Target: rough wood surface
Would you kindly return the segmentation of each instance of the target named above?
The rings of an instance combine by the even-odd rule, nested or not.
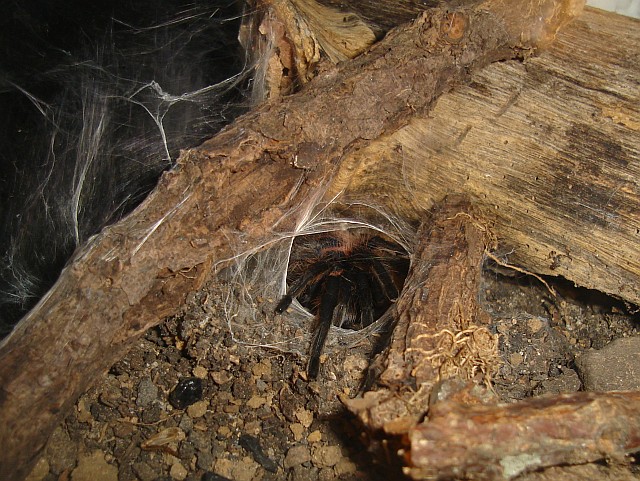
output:
[[[414,479],[438,479],[511,480],[526,472],[550,466],[578,465],[602,459],[623,462],[626,454],[640,449],[640,392],[616,392],[607,394],[576,393],[552,397],[535,398],[508,405],[467,405],[446,401],[435,404],[429,413],[429,419],[414,428],[410,434],[410,468],[405,471]]]
[[[498,253],[505,261],[538,273],[564,277],[581,286],[597,289],[640,306],[640,56],[640,21],[590,9],[561,33],[553,46],[539,57],[525,61],[494,64],[475,75],[471,83],[441,97],[427,118],[415,118],[409,125],[368,145],[344,161],[333,188],[387,206],[405,219],[419,219],[423,211],[450,193],[465,193],[481,206],[498,239]]]
[[[320,3],[340,10],[344,12],[353,13],[367,22],[372,30],[381,35],[396,25],[410,21],[419,12],[429,7],[435,7],[440,3],[440,0],[396,0],[388,2],[381,2],[377,0],[320,0]]]
[[[366,392],[362,398],[342,400],[362,421],[370,431],[382,430],[391,434],[403,434],[419,422],[427,411],[434,387],[448,379],[487,382],[500,365],[498,353],[498,338],[487,329],[491,317],[479,306],[478,297],[485,253],[492,243],[488,230],[476,216],[469,203],[461,199],[449,199],[436,207],[433,215],[426,218],[417,234],[418,243],[412,258],[411,268],[400,297],[394,306],[392,318],[397,321],[388,348],[374,360],[369,375],[377,378],[378,389]]]
[[[582,3],[558,2],[521,2],[485,1],[455,10],[437,9],[424,13],[412,25],[396,30],[365,55],[336,69],[327,69],[300,94],[273,102],[245,116],[215,138],[181,157],[178,168],[164,175],[152,195],[125,220],[103,231],[78,252],[50,292],[0,346],[0,437],[4,443],[0,455],[0,478],[18,480],[27,473],[49,434],[92,380],[110,367],[140,334],[179,308],[188,292],[198,288],[214,263],[232,255],[234,238],[248,248],[269,239],[271,228],[290,229],[295,220],[284,215],[309,199],[309,192],[332,177],[336,165],[347,152],[405,124],[412,115],[429,110],[437,96],[468,76],[468,72],[496,60],[520,56],[550,42],[560,26],[579,12]],[[514,19],[514,10],[528,12]]]
[[[378,373],[375,388],[354,399],[342,398],[343,403],[358,416],[367,432],[388,449],[399,454],[406,474],[415,480],[452,479],[471,479],[479,481],[507,481],[542,468],[578,465],[605,459],[610,462],[626,463],[625,456],[640,449],[640,392],[580,393],[534,398],[506,405],[497,404],[487,382],[499,365],[498,340],[485,326],[489,319],[477,302],[483,259],[493,240],[488,230],[468,202],[447,199],[422,226],[417,236],[418,242],[404,289],[394,308],[393,316],[397,321],[388,350],[374,360],[372,370]]]

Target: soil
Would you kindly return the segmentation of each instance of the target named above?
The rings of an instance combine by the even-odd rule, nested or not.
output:
[[[352,480],[401,479],[401,474],[387,471],[386,459],[374,459],[367,450],[366,435],[338,400],[338,394],[355,395],[367,361],[368,342],[324,356],[318,381],[306,380],[304,356],[237,343],[232,336],[225,321],[221,286],[214,284],[192,295],[180,313],[150,331],[94,387],[80,398],[74,409],[54,433],[29,480],[117,481],[186,480]],[[500,334],[500,348],[504,363],[493,381],[495,390],[505,402],[538,395],[583,390],[583,380],[593,374],[578,361],[583,353],[604,348],[617,338],[635,339],[640,333],[638,314],[629,314],[625,306],[595,292],[577,289],[561,283],[553,284],[559,293],[555,298],[536,279],[507,277],[488,271],[480,298],[493,319],[493,329]],[[601,479],[640,479],[636,466],[631,462],[627,465],[578,467]],[[556,479],[580,479],[580,473],[563,477],[563,471],[548,472]],[[626,374],[620,382],[640,384],[637,374]],[[275,300],[265,300],[264,312],[275,306]]]

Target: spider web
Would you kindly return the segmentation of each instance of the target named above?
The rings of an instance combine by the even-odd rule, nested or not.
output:
[[[248,87],[254,69],[242,59],[243,51],[237,40],[240,18],[239,9],[226,0],[185,4],[177,0],[161,0],[150,3],[113,2],[106,7],[89,3],[73,8],[59,2],[41,18],[30,4],[14,4],[15,14],[7,25],[24,35],[15,39],[15,46],[2,51],[0,79],[0,107],[7,119],[0,134],[2,169],[0,215],[4,226],[0,235],[0,335],[5,334],[54,282],[72,252],[104,227],[118,220],[138,205],[155,185],[160,174],[173,166],[179,151],[199,144],[250,106]]]
[[[287,311],[280,315],[274,313],[275,307],[287,290],[286,277],[294,240],[300,237],[343,230],[366,229],[385,236],[402,246],[410,255],[415,233],[413,228],[378,206],[340,194],[326,201],[322,199],[325,190],[319,189],[308,204],[289,214],[298,218],[296,228],[291,232],[274,232],[272,240],[267,244],[239,253],[231,259],[223,262],[230,262],[220,275],[224,280],[223,310],[225,319],[234,341],[247,345],[306,355],[314,323],[314,316],[295,299]],[[382,317],[369,326],[357,331],[332,326],[323,353],[328,354],[359,345],[377,331],[388,315],[388,311]]]

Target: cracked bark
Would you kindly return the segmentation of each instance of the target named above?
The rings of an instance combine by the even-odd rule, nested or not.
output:
[[[417,117],[425,117],[440,94],[469,79],[470,72],[497,60],[526,56],[541,46],[547,46],[560,26],[579,12],[580,6],[572,2],[529,2],[514,3],[485,1],[450,10],[435,8],[420,16],[413,24],[397,29],[363,55],[336,68],[319,63],[320,74],[298,94],[268,102],[198,148],[185,153],[174,170],[165,174],[154,192],[136,211],[119,223],[104,230],[75,255],[52,290],[0,346],[0,423],[4,449],[0,455],[0,476],[16,480],[25,475],[51,432],[85,388],[119,358],[140,334],[177,310],[188,293],[199,288],[216,264],[233,254],[229,238],[241,231],[246,245],[257,245],[269,239],[272,226],[285,230],[296,220],[285,216],[320,186],[332,181],[331,189],[346,190],[380,199],[383,191],[394,212],[413,219],[440,198],[447,182],[437,183],[432,190],[416,177],[408,186],[405,173],[431,165],[445,177],[447,163],[420,158],[400,167],[377,153],[394,151],[394,157],[408,159],[418,142],[386,143],[394,132],[407,136]],[[590,272],[563,269],[560,273],[582,285],[600,277],[602,290],[638,303],[638,290],[615,290],[622,280],[637,280],[638,267],[630,257],[639,247],[628,242],[629,232],[605,223],[604,232],[612,232],[624,240],[626,249],[615,276],[616,283],[606,283],[605,274],[615,262],[594,263]],[[519,248],[536,237],[534,232],[517,233],[509,213],[511,198],[506,194],[497,197],[507,214],[491,217],[500,239]],[[616,192],[616,206],[625,206],[625,228],[638,228],[637,190],[624,183]],[[637,107],[626,94],[608,114],[620,129],[632,130]],[[560,266],[572,239],[565,238],[555,244],[549,228],[541,233],[545,246],[557,252]],[[627,165],[616,167],[631,177],[638,167],[637,150],[627,155]],[[542,254],[522,248],[518,261],[535,266]],[[362,162],[363,155],[370,155],[384,175]],[[573,199],[571,214],[585,221]],[[464,170],[483,172],[481,166],[468,163]],[[597,180],[592,189],[609,192]],[[581,252],[571,251],[571,259],[581,259]],[[459,134],[460,144],[474,136]],[[625,72],[637,72],[637,68],[627,64]],[[508,188],[519,193],[516,181]],[[607,217],[607,211],[593,215]],[[372,186],[373,177],[381,183]]]

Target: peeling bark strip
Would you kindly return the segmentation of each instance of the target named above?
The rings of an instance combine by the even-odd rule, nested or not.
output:
[[[178,168],[164,175],[154,193],[130,216],[95,237],[69,264],[54,287],[0,347],[0,439],[4,440],[0,456],[0,478],[16,480],[26,476],[52,431],[91,382],[122,357],[128,346],[142,333],[179,309],[188,292],[198,288],[214,262],[232,255],[229,232],[242,230],[245,246],[257,245],[267,237],[272,226],[295,206],[305,202],[313,188],[331,178],[340,159],[363,142],[407,123],[412,114],[425,114],[439,94],[466,78],[471,70],[493,61],[521,56],[552,40],[558,28],[579,13],[582,1],[526,1],[485,1],[450,11],[446,8],[429,10],[409,26],[394,31],[368,53],[335,69],[327,69],[300,94],[271,103],[240,119],[222,133],[181,158]],[[292,165],[308,166],[303,173]],[[306,156],[305,152],[315,152],[313,159]],[[461,31],[458,19],[465,19]],[[306,182],[298,188],[302,176]]]
[[[367,393],[360,399],[344,399],[345,404],[358,415],[366,426],[374,431],[381,429],[390,434],[404,434],[422,418],[427,411],[434,389],[447,379],[479,382],[488,381],[499,365],[498,340],[487,328],[490,318],[477,303],[485,250],[491,243],[490,235],[482,224],[476,219],[468,202],[455,199],[448,200],[438,207],[432,218],[425,222],[418,233],[419,244],[413,256],[411,268],[401,295],[394,307],[397,321],[387,353],[375,359],[371,369],[381,371],[378,381],[381,388]],[[451,382],[447,387],[457,389]]]
[[[508,405],[488,406],[480,405],[470,406],[448,401],[436,403],[431,410],[427,421],[415,427],[410,434],[410,468],[405,471],[414,479],[441,479],[458,478],[479,480],[510,480],[523,473],[551,466],[583,464],[603,459],[623,462],[626,454],[640,449],[640,392],[588,393],[581,392],[553,397],[535,398]]]

